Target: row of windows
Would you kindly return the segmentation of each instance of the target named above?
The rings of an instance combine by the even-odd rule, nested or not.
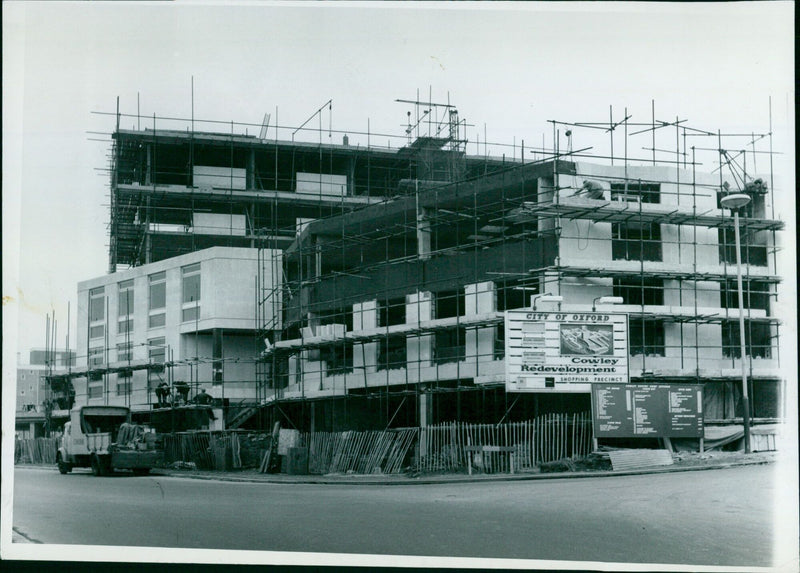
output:
[[[200,262],[181,268],[182,277],[181,318],[182,322],[197,320],[200,315],[201,285]],[[148,329],[163,327],[166,323],[166,272],[162,271],[148,276]],[[133,279],[118,283],[118,309],[117,334],[125,334],[133,332],[134,328],[135,293]],[[100,287],[89,291],[89,339],[96,339],[105,337],[105,318],[106,310],[105,287]]]
[[[666,348],[664,321],[656,321],[637,319],[629,319],[629,351],[632,356],[639,355],[664,357]],[[445,330],[434,333],[434,363],[439,364],[462,361],[466,358],[466,327],[460,327]],[[378,343],[377,369],[382,370],[407,367],[407,340],[405,334],[389,335]],[[746,350],[751,357],[771,358],[771,339],[769,323],[747,321],[745,330]],[[326,362],[327,375],[340,374],[353,371],[353,346],[333,345],[320,349],[320,360]],[[723,321],[722,326],[722,355],[726,358],[739,358],[741,354],[738,321]],[[495,337],[494,358],[499,359],[504,356],[504,326],[500,325],[496,329]]]
[[[132,376],[130,372],[117,374],[116,387],[116,395],[121,396],[130,395],[132,392]],[[99,384],[90,382],[87,388],[88,399],[102,398],[104,385],[101,383]]]
[[[663,261],[661,226],[657,223],[639,224],[612,224],[612,260],[647,261]],[[734,229],[718,229],[718,251],[720,263],[727,264],[736,264],[736,249]],[[742,263],[754,266],[767,266],[767,246],[743,241],[741,252]]]
[[[635,278],[618,278],[613,280],[613,295],[622,297],[624,304],[637,305],[664,305],[664,280],[642,276]],[[769,283],[744,280],[743,284],[744,304],[745,308],[766,310],[769,314],[771,293]],[[738,287],[735,280],[720,282],[720,308],[738,309]]]
[[[635,305],[664,305],[664,280],[644,276],[633,278],[613,278],[613,296],[622,297],[624,304]],[[538,293],[538,286],[514,286],[515,283],[499,283],[495,292],[496,307],[498,311],[527,307],[530,303],[531,297]],[[465,313],[465,296],[463,291],[441,291],[433,294],[433,314],[436,319],[461,316]],[[743,281],[744,308],[762,309],[769,313],[771,292],[768,283],[756,281]],[[404,298],[395,298],[378,305],[378,326],[381,327],[406,324],[406,304]],[[320,324],[344,323],[348,331],[353,330],[353,312],[341,308],[319,314]],[[720,283],[720,308],[738,308],[738,289],[735,279]]]
[[[148,360],[153,363],[164,363],[166,355],[166,345],[164,336],[148,339],[147,346]],[[133,347],[130,342],[116,344],[116,360],[121,362],[134,360]],[[103,347],[90,347],[88,350],[88,366],[99,366],[105,364],[105,353]]]

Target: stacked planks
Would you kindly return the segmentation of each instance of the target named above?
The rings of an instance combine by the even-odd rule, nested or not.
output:
[[[56,461],[56,455],[59,440],[56,438],[33,438],[29,439],[15,439],[15,463],[44,464],[54,464]]]
[[[568,458],[574,459],[588,455],[592,447],[592,430],[590,413],[583,412],[574,414],[549,413],[528,421],[500,424],[469,424],[461,422],[449,422],[420,428],[419,439],[419,451],[416,470],[423,473],[457,471],[467,467],[465,446],[515,447],[515,465],[517,469],[530,468],[538,464]],[[502,472],[510,472],[510,457],[499,452],[485,452],[481,455],[489,457],[479,460],[481,466]]]
[[[303,437],[309,448],[309,472],[316,474],[343,473],[370,474],[380,473],[385,474],[399,473],[404,469],[406,456],[416,440],[417,428],[378,431],[314,432]]]

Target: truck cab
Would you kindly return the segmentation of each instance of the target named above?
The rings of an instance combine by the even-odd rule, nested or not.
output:
[[[136,473],[146,474],[158,458],[158,453],[152,448],[153,440],[142,440],[144,433],[125,431],[125,438],[131,444],[118,444],[121,428],[129,429],[130,409],[122,406],[84,406],[70,411],[70,421],[65,424],[60,446],[56,455],[59,472],[63,474],[69,473],[73,467],[91,467],[93,474],[102,475],[110,473],[115,469],[132,469]]]

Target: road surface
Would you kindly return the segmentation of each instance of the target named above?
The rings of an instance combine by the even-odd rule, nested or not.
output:
[[[702,471],[617,477],[423,485],[373,486],[249,483],[198,480],[163,476],[135,477],[123,474],[99,479],[80,469],[66,476],[45,468],[16,468],[13,519],[14,530],[30,539],[45,543],[440,556],[744,566],[771,566],[773,533],[773,469],[771,465]]]

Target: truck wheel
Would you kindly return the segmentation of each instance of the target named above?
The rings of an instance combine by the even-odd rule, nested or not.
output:
[[[58,469],[61,474],[66,474],[71,471],[72,467],[68,462],[64,462],[60,454],[57,454],[57,461]]]
[[[91,468],[93,476],[101,476],[105,475],[105,466],[102,462],[97,455],[93,455],[91,459]]]
[[[150,472],[150,468],[134,468],[133,471],[134,475],[139,476],[145,476],[149,474]]]

